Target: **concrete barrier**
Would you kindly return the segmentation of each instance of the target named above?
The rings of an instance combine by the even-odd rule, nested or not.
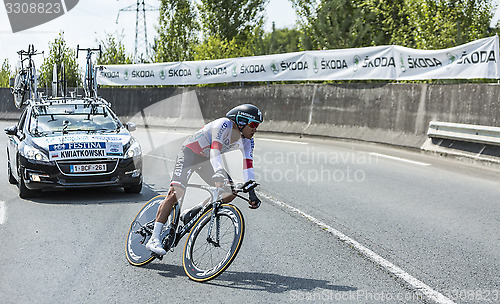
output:
[[[418,148],[424,143],[429,122],[433,120],[438,121],[495,126],[500,126],[500,104],[497,99],[500,94],[500,84],[452,84],[448,85],[430,84],[357,84],[284,84],[206,87],[130,88],[100,88],[99,94],[112,103],[114,111],[126,122],[132,121],[140,125],[148,125],[174,127],[199,128],[206,122],[222,116],[232,107],[242,103],[252,103],[260,107],[264,114],[265,123],[258,129],[262,131],[353,139]],[[13,104],[9,89],[0,89],[0,118],[17,118],[20,113]]]

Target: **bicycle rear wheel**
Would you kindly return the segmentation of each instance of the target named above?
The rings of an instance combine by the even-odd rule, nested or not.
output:
[[[244,219],[241,212],[236,206],[229,204],[222,204],[218,210],[210,236],[208,234],[210,227],[212,208],[205,212],[195,224],[189,235],[184,248],[183,257],[183,264],[185,272],[191,280],[203,282],[213,279],[222,273],[232,262],[235,258],[241,246],[244,235]]]
[[[147,264],[155,259],[151,252],[144,246],[150,238],[153,229],[157,211],[159,206],[166,196],[164,195],[158,195],[147,202],[138,213],[132,222],[127,236],[126,245],[126,256],[129,263],[135,266],[142,266]]]

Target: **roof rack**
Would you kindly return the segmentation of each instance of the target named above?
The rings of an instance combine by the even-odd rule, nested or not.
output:
[[[106,100],[100,97],[50,97],[46,98],[42,98],[27,100],[33,106],[49,106],[55,104],[60,104],[83,105],[105,105],[111,108],[111,104]]]
[[[29,86],[31,93],[27,100],[24,97],[26,90],[16,89],[21,86],[20,82],[25,81],[24,74],[18,73],[14,87],[12,90],[14,96],[16,107],[20,108],[22,105],[29,104],[32,106],[43,106],[65,103],[75,105],[79,104],[84,105],[105,105],[111,107],[111,103],[97,95],[98,86],[96,76],[98,71],[105,68],[102,66],[95,66],[92,62],[92,54],[98,51],[102,56],[102,49],[99,44],[99,48],[93,49],[92,48],[82,49],[77,45],[76,58],[81,50],[87,52],[86,71],[84,85],[85,96],[75,96],[75,92],[69,92],[71,96],[67,96],[66,79],[64,65],[62,67],[62,79],[58,80],[56,64],[54,68],[52,86],[52,96],[46,96],[41,92],[37,92],[36,81],[36,75],[28,79],[33,82],[34,86]],[[30,45],[27,51],[19,51],[18,53],[21,57],[28,56],[23,60],[29,60],[30,66],[21,71],[29,70],[33,76],[37,74],[31,56],[43,53],[38,53],[34,50],[34,46]],[[63,96],[58,96],[58,84],[60,84],[61,92]]]

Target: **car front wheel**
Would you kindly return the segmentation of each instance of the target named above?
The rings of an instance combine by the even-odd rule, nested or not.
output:
[[[142,188],[142,182],[139,182],[141,183],[135,185],[124,187],[124,191],[127,193],[131,193],[136,194],[141,192]]]
[[[34,190],[31,190],[26,187],[24,179],[24,175],[22,171],[22,168],[19,168],[18,173],[19,171],[19,176],[20,180],[18,184],[19,192],[19,197],[25,199],[34,196],[35,192]]]
[[[10,184],[17,184],[17,181],[14,176],[13,177],[10,161],[8,158],[7,170],[8,176],[8,180]]]

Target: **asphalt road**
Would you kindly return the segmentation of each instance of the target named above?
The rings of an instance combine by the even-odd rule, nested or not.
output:
[[[499,171],[439,157],[374,144],[257,136],[254,163],[264,199],[260,210],[249,210],[242,201],[235,203],[243,210],[247,228],[243,245],[234,263],[218,278],[207,283],[196,283],[189,280],[182,269],[181,248],[142,268],[129,266],[124,253],[126,234],[131,221],[142,205],[154,195],[166,193],[175,156],[186,133],[161,129],[139,130],[133,133],[141,142],[145,156],[145,186],[140,194],[125,194],[122,189],[100,189],[47,192],[29,200],[19,199],[16,186],[8,184],[6,173],[6,135],[0,138],[0,172],[0,220],[1,256],[3,261],[0,265],[0,303],[7,303],[232,303],[245,301],[251,303],[423,303],[432,301],[405,279],[393,273],[378,261],[387,261],[403,270],[409,277],[424,283],[433,291],[456,303],[500,303],[500,238]],[[226,157],[233,176],[240,179],[241,157],[235,152]],[[338,231],[375,253],[380,259],[375,261],[357,247],[335,235],[331,230]],[[184,207],[196,204],[200,193],[188,193]],[[14,123],[0,122],[2,129]],[[320,227],[318,221],[329,226]]]

